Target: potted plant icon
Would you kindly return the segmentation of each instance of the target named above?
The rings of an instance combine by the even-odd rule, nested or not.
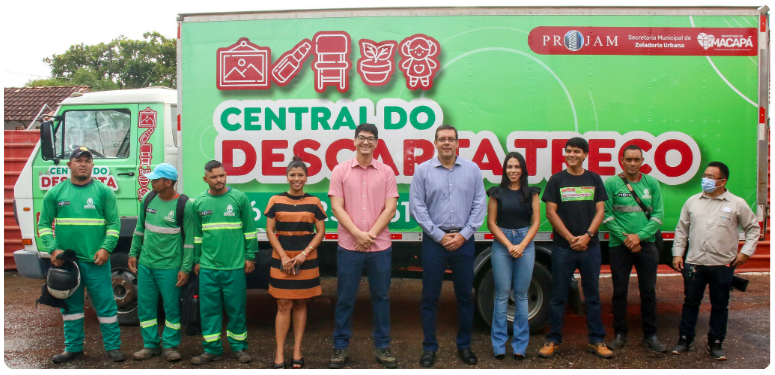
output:
[[[359,43],[361,55],[357,65],[357,70],[363,81],[366,85],[373,86],[381,86],[387,83],[395,70],[394,61],[394,56],[397,45],[396,41],[384,41],[379,43],[366,39],[361,39]]]

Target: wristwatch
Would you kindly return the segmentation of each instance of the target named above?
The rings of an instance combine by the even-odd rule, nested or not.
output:
[[[586,233],[590,238],[594,238],[594,233],[591,231],[587,231]]]

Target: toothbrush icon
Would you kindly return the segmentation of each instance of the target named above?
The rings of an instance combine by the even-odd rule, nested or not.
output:
[[[282,55],[280,57],[273,66],[271,71],[272,77],[275,83],[281,86],[284,86],[296,75],[307,58],[311,49],[311,42],[309,39],[305,39],[300,42],[291,50],[286,52]]]

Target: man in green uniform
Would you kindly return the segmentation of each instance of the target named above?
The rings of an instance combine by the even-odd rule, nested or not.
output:
[[[252,207],[246,195],[240,191],[226,187],[226,173],[221,162],[213,160],[206,164],[204,180],[210,189],[197,196],[194,202],[195,218],[195,253],[194,257],[195,271],[199,276],[199,286],[200,308],[204,353],[191,359],[193,364],[202,364],[221,359],[223,350],[221,342],[222,311],[224,307],[228,316],[227,335],[234,356],[242,363],[250,362],[252,358],[247,352],[247,331],[245,314],[246,302],[245,274],[253,271],[255,255],[257,248],[257,235]]]
[[[188,281],[188,275],[192,269],[195,230],[194,221],[193,203],[177,193],[174,186],[177,181],[178,173],[174,166],[168,163],[161,163],[146,177],[151,181],[153,192],[146,194],[142,201],[143,209],[139,215],[129,254],[129,266],[132,271],[138,274],[139,318],[144,345],[143,349],[133,354],[134,360],[143,360],[162,354],[160,343],[163,344],[165,357],[170,362],[180,360],[180,354],[176,351],[181,339],[180,332],[180,288]],[[159,295],[161,295],[165,314],[163,336],[160,340],[157,322],[157,307]],[[179,227],[178,208],[180,198],[185,199],[182,222],[183,228]]]
[[[657,339],[656,310],[656,293],[657,269],[659,262],[659,252],[655,244],[655,234],[659,229],[664,218],[663,202],[659,183],[655,178],[639,172],[644,160],[642,150],[636,145],[630,145],[624,149],[621,159],[623,170],[622,174],[608,178],[604,184],[608,197],[605,203],[604,223],[608,226],[610,238],[609,247],[610,264],[614,290],[612,299],[615,339],[607,346],[613,350],[621,350],[627,342],[627,295],[631,271],[634,265],[637,271],[641,303],[641,312],[643,335],[641,345],[658,352],[666,352],[668,347]],[[635,198],[640,199],[648,212],[644,212]],[[632,193],[627,185],[632,187]]]
[[[91,177],[94,165],[90,151],[85,147],[79,147],[73,151],[67,164],[71,177],[50,189],[44,196],[40,219],[37,227],[40,240],[51,257],[52,266],[63,266],[63,261],[55,258],[66,249],[75,250],[81,279],[80,287],[65,300],[66,308],[61,310],[64,322],[65,352],[52,357],[53,363],[65,363],[83,355],[84,286],[86,288],[99,320],[105,349],[109,358],[116,363],[126,359],[120,351],[120,333],[117,317],[117,306],[112,292],[110,254],[118,242],[120,225],[115,194],[105,185]],[[55,232],[51,227],[55,222]]]

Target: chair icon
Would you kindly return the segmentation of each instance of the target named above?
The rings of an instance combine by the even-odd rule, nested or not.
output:
[[[351,48],[351,40],[348,33],[340,31],[325,31],[316,33],[314,37],[315,49],[315,59],[311,67],[315,73],[315,90],[319,93],[323,93],[328,86],[335,86],[339,92],[344,92],[348,90],[349,84],[349,70],[351,66],[351,62],[349,57]]]

